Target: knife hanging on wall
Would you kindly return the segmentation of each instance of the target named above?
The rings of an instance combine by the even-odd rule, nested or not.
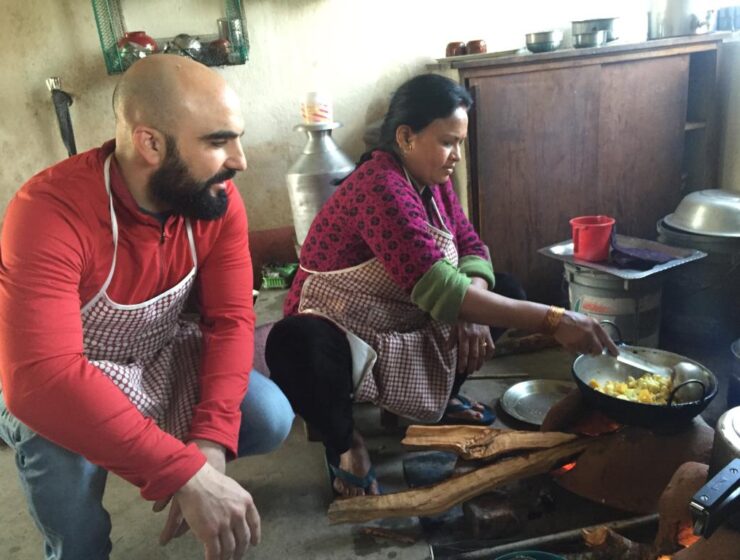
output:
[[[69,157],[77,153],[72,124],[70,115],[69,108],[73,102],[71,95],[61,89],[61,79],[57,77],[51,77],[46,80],[47,87],[51,93],[52,100],[56,113],[62,140],[67,150]]]

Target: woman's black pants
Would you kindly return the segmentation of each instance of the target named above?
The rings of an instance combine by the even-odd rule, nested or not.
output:
[[[343,331],[327,320],[313,315],[294,315],[285,318],[274,325],[268,337],[266,345],[266,361],[273,381],[282,389],[296,412],[314,429],[321,433],[326,448],[337,453],[343,453],[351,447],[354,426],[352,412],[352,357],[348,341]],[[494,292],[516,299],[527,299],[521,287],[511,276],[497,273]],[[466,375],[457,375],[453,384],[451,395],[457,395]],[[495,341],[506,329],[492,328],[492,337]]]

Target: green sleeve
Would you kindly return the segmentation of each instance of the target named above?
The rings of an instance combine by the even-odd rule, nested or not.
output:
[[[449,323],[455,322],[458,318],[460,307],[466,292],[471,283],[471,279],[456,268],[446,258],[436,262],[419,280],[414,286],[411,295],[412,302],[420,308],[428,313],[435,319]]]
[[[476,255],[469,255],[461,258],[459,263],[458,270],[469,277],[478,277],[482,278],[488,282],[488,289],[489,291],[493,289],[495,284],[495,278],[493,268],[491,262]]]

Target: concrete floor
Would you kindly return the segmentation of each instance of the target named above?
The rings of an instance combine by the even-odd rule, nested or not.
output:
[[[229,473],[253,494],[262,519],[263,539],[260,545],[250,550],[247,557],[254,560],[279,558],[304,560],[362,558],[366,560],[394,559],[413,560],[430,558],[430,550],[421,533],[417,518],[390,520],[358,526],[328,524],[325,513],[332,498],[322,444],[307,441],[302,420],[297,419],[287,443],[272,454],[233,462],[228,467]],[[158,537],[165,520],[165,515],[151,513],[151,504],[141,499],[136,489],[118,477],[110,476],[104,502],[113,519],[113,559],[140,560],[169,559],[187,560],[203,558],[202,548],[189,533],[163,548],[158,546]],[[27,512],[16,474],[12,450],[2,447],[0,453],[0,559],[26,560],[42,558],[42,541]],[[465,385],[463,392],[492,405],[507,387],[526,377],[507,377],[500,380],[499,375],[522,374],[544,378],[567,378],[571,357],[559,350],[549,350],[533,354],[493,359]],[[379,479],[385,492],[397,491],[406,487],[402,471],[402,427],[391,431],[381,428],[378,408],[360,404],[357,408],[358,424],[366,437]],[[415,537],[415,544],[403,544],[361,534],[362,527],[375,526],[393,529]]]
[[[425,542],[417,518],[386,521],[358,526],[328,524],[325,513],[332,497],[321,444],[308,442],[303,424],[298,418],[288,440],[282,448],[266,456],[239,460],[229,465],[229,473],[252,493],[261,515],[264,541],[247,554],[249,559],[341,559],[361,557],[365,560],[398,559],[411,560],[431,558],[429,545]],[[168,559],[186,560],[203,558],[202,548],[189,533],[163,548],[156,543],[166,515],[151,513],[151,504],[142,500],[136,489],[117,477],[111,475],[104,502],[113,519],[113,559],[139,560]],[[572,357],[558,348],[533,353],[497,358],[487,362],[486,366],[465,384],[462,392],[493,405],[509,385],[529,378],[569,379]],[[13,452],[7,448],[0,448],[0,559],[26,560],[42,558],[41,539],[28,516],[15,471]],[[358,407],[358,424],[366,435],[372,458],[385,493],[405,488],[402,470],[403,450],[399,444],[404,428],[388,431],[380,427],[378,409],[363,405]],[[398,530],[417,538],[413,544],[403,544],[361,534],[362,528],[368,525]],[[525,427],[505,418],[499,417],[497,426]],[[718,408],[723,406],[724,393],[718,396]],[[727,380],[718,374],[723,389]],[[706,418],[712,426],[714,419]]]

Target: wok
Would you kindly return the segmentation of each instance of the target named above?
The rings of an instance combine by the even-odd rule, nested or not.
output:
[[[627,345],[619,343],[620,351],[634,352],[644,359],[658,365],[672,367],[681,362],[692,363],[699,367],[702,372],[701,378],[688,380],[673,389],[666,405],[645,404],[621,399],[604,394],[590,386],[589,382],[593,379],[603,386],[606,381],[626,382],[628,375],[639,379],[645,372],[634,367],[617,361],[609,355],[580,355],[573,363],[572,374],[585,400],[593,407],[620,423],[651,428],[671,429],[690,422],[693,418],[704,410],[716,395],[718,390],[718,382],[713,373],[697,362],[677,354],[661,350]],[[689,402],[677,402],[676,396],[680,396],[681,388],[689,384],[700,384],[702,389],[702,398]]]

